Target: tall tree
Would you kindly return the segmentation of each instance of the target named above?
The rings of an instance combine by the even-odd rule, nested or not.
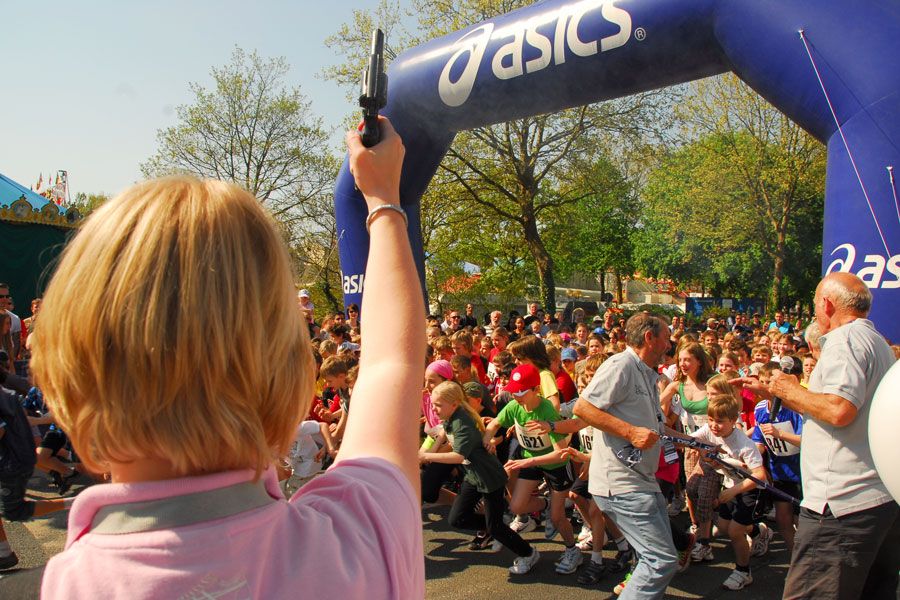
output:
[[[658,94],[636,96],[547,115],[526,118],[463,132],[458,135],[440,168],[457,187],[466,203],[475,203],[495,220],[508,223],[516,229],[514,234],[526,247],[533,265],[541,304],[549,311],[555,310],[555,289],[554,260],[543,238],[543,231],[559,217],[563,208],[587,197],[588,191],[573,182],[567,171],[572,169],[574,159],[594,154],[604,137],[628,135],[644,131],[653,120],[652,114],[663,104]],[[397,35],[400,40],[410,44],[457,30],[492,17],[532,3],[526,0],[415,0],[413,13],[418,21],[416,34]],[[338,43],[344,36],[333,36],[330,40],[339,51],[349,51],[345,65],[325,74],[341,81],[356,83],[348,74],[360,72],[364,57],[361,52],[366,46],[358,41],[353,47]],[[356,25],[367,21],[358,13],[354,18]]]
[[[659,161],[642,192],[643,213],[636,251],[639,266],[650,273],[700,285],[718,295],[729,293],[754,297],[766,289],[770,307],[782,308],[787,289],[803,297],[812,271],[817,273],[822,217],[825,157],[824,147],[736,78],[730,74],[694,83],[679,109],[682,147],[661,150]]]
[[[772,261],[771,283],[769,287],[769,307],[782,308],[789,232],[798,215],[798,208],[815,202],[823,196],[826,155],[824,146],[732,74],[698,81],[680,109],[689,132],[710,142],[705,145],[718,168],[732,176],[733,189],[743,200],[751,215],[757,215],[751,222],[756,234],[764,240],[761,249]]]
[[[332,185],[334,174],[328,143],[328,132],[323,129],[320,119],[311,112],[309,102],[298,87],[288,87],[285,80],[290,67],[284,58],[267,58],[235,48],[229,65],[211,68],[212,88],[207,88],[198,83],[189,84],[195,99],[193,103],[176,107],[178,123],[157,132],[157,153],[140,167],[146,177],[182,172],[231,181],[244,187],[278,216],[282,216],[309,199],[321,194]]]

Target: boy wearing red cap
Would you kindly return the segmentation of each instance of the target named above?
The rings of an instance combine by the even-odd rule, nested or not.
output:
[[[515,401],[507,404],[487,426],[484,435],[484,444],[488,447],[497,443],[494,437],[500,427],[515,427],[522,457],[509,460],[504,466],[508,472],[519,474],[511,493],[510,511],[519,516],[546,509],[546,499],[532,495],[542,481],[546,481],[551,490],[550,515],[553,527],[547,529],[554,534],[559,531],[567,548],[556,565],[556,573],[567,574],[575,572],[582,561],[581,551],[575,546],[575,539],[571,525],[565,516],[565,500],[574,480],[574,474],[567,456],[563,456],[562,452],[566,446],[566,434],[554,433],[555,423],[561,419],[560,415],[548,400],[540,396],[540,375],[538,369],[530,364],[522,364],[512,371],[508,385],[504,389],[512,394]],[[527,573],[538,559],[536,552],[532,561],[531,557],[519,558],[510,570],[514,574]],[[541,434],[526,430],[526,424],[530,421],[545,421],[550,423],[550,432]],[[519,527],[520,532],[529,531],[524,527]]]

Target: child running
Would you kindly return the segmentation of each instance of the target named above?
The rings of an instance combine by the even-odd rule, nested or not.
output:
[[[716,500],[718,507],[718,529],[729,536],[735,555],[736,567],[723,583],[724,588],[735,591],[741,589],[753,582],[750,568],[751,550],[747,535],[756,536],[761,534],[756,524],[760,519],[759,513],[761,492],[751,479],[739,479],[727,473],[726,488],[718,493]],[[691,435],[700,442],[719,447],[726,461],[731,461],[748,469],[754,477],[763,480],[767,479],[761,455],[755,445],[736,425],[740,415],[740,403],[733,393],[716,392],[708,398],[707,423]],[[701,462],[714,469],[716,464],[704,457]],[[704,534],[708,531],[709,522],[702,522],[701,527]],[[708,549],[708,538],[699,542]]]
[[[571,463],[565,453],[567,435],[553,433],[553,428],[560,417],[551,403],[540,395],[541,377],[537,368],[531,364],[522,364],[513,370],[505,390],[513,395],[515,402],[508,403],[486,428],[483,439],[486,448],[496,444],[494,437],[500,427],[515,427],[523,458],[510,460],[503,466],[509,471],[517,471],[519,476],[512,493],[511,511],[519,516],[544,510],[547,502],[532,495],[544,480],[551,489],[550,515],[553,526],[561,535],[566,548],[556,567],[556,572],[562,574],[574,573],[582,561],[582,553],[577,547],[573,531],[565,513],[565,500],[574,481]],[[546,434],[535,434],[527,430],[525,426],[530,421],[546,421],[550,423],[550,432]],[[532,563],[525,565],[529,570]]]
[[[513,574],[526,574],[539,559],[539,552],[533,548],[503,522],[505,505],[504,486],[507,476],[495,455],[489,453],[482,443],[482,432],[484,428],[479,415],[466,403],[462,387],[458,383],[447,381],[436,386],[431,394],[431,400],[435,413],[443,420],[444,432],[452,447],[452,451],[436,453],[420,451],[419,458],[422,463],[436,463],[462,466],[465,476],[449,514],[450,525],[455,528],[482,531],[486,530],[492,538],[519,556],[509,570]],[[484,499],[484,516],[476,514],[475,508],[480,499]]]
[[[803,420],[802,415],[782,406],[776,415],[772,415],[772,401],[763,399],[756,405],[755,414],[756,425],[752,433],[752,438],[760,452],[766,455],[774,487],[798,499],[802,499],[800,459],[800,449]],[[773,495],[777,524],[789,552],[793,550],[795,515],[799,515],[799,508]],[[754,556],[764,554],[771,536],[767,530],[754,541],[751,552]],[[760,367],[759,378],[762,385],[768,386],[773,371],[779,368],[778,363],[771,362]]]

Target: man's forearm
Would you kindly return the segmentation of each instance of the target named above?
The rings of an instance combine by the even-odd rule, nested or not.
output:
[[[575,415],[593,427],[601,430],[605,432],[627,440],[631,440],[632,425],[618,418],[611,415],[607,412],[597,408],[582,398],[579,398],[573,411]]]
[[[847,426],[856,418],[857,409],[853,404],[842,397],[832,394],[814,393],[798,385],[792,387],[782,396],[783,404],[789,408],[819,421],[823,421],[839,427]]]

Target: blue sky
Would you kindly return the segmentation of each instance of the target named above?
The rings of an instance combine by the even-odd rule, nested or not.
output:
[[[114,194],[140,178],[139,164],[154,153],[156,130],[175,124],[174,106],[191,102],[188,82],[210,83],[209,68],[226,64],[235,45],[267,57],[284,56],[292,67],[286,82],[300,86],[328,127],[337,127],[355,107],[347,102],[344,90],[318,76],[324,66],[338,62],[322,41],[351,17],[352,10],[374,8],[378,0],[359,0],[331,2],[260,0],[253,2],[194,0],[139,2],[132,0],[86,0],[82,2],[6,2],[2,8],[3,34],[0,38],[0,64],[3,68],[0,101],[0,172],[30,187],[40,175],[60,169],[69,171],[71,196],[80,191]]]

